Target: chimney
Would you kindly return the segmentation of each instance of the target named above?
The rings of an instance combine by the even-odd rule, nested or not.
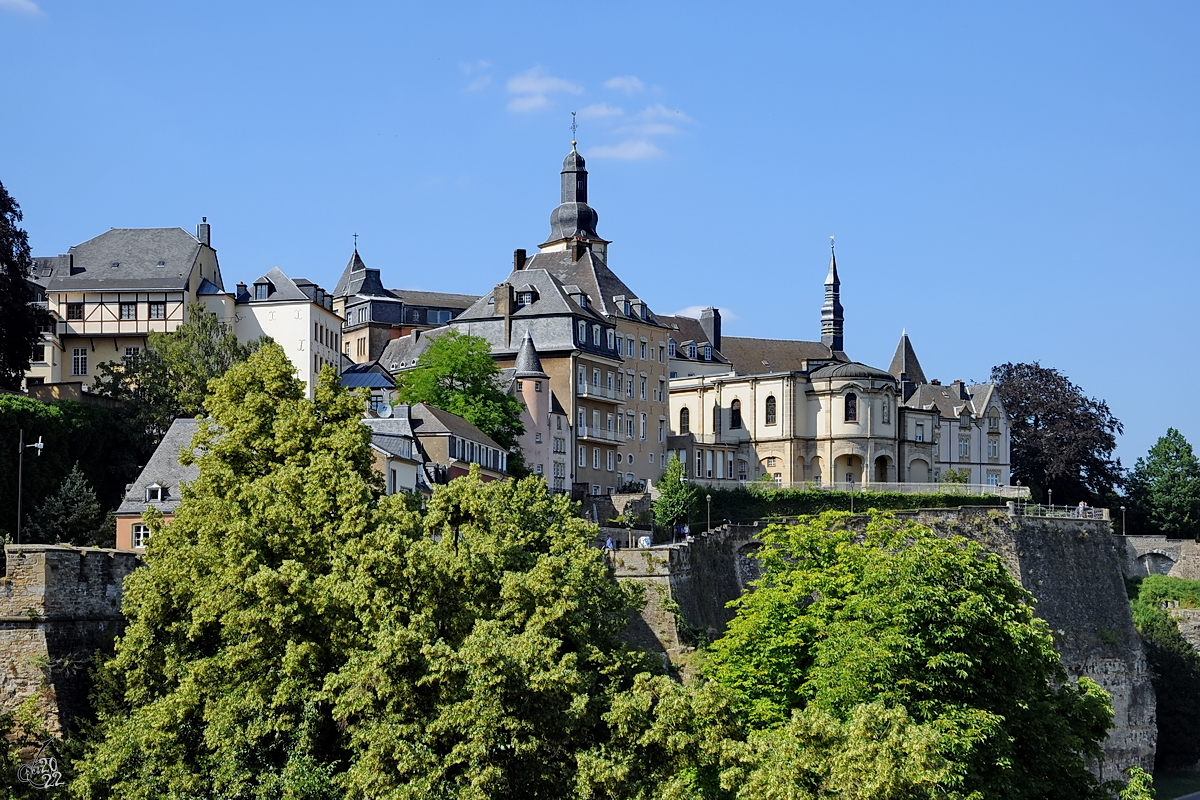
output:
[[[411,339],[414,343],[420,338],[421,332],[419,329],[413,329],[410,333]]]
[[[511,318],[514,308],[514,299],[513,288],[510,284],[502,283],[495,287],[493,294],[495,314],[504,318],[504,334],[505,348],[511,345]]]
[[[719,309],[712,307],[702,309],[700,319],[700,324],[705,333],[708,342],[711,343],[714,349],[720,350],[721,346],[721,317]]]
[[[238,281],[237,286],[237,291],[235,297],[235,299],[242,296],[243,294],[247,294],[247,285],[243,282]]]
[[[527,254],[525,249],[514,249],[514,261],[513,268],[515,272],[523,269],[527,261]]]
[[[207,222],[207,218],[202,216],[202,223],[197,226],[197,231],[196,238],[199,240],[201,244],[211,247],[211,235],[210,226]]]

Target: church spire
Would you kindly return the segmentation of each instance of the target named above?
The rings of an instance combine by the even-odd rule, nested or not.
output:
[[[825,299],[821,313],[822,343],[835,352],[844,350],[843,341],[843,310],[840,300],[840,281],[837,271],[833,237],[831,237],[831,254],[828,274],[825,281]]]

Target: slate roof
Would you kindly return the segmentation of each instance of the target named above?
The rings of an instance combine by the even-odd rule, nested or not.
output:
[[[462,309],[468,308],[480,299],[479,296],[462,294],[408,290],[392,289],[388,291],[388,296],[394,297],[411,306],[423,306],[439,308]]]
[[[722,336],[721,351],[737,373],[743,375],[800,371],[804,369],[804,362],[808,360],[810,369],[818,362],[848,361],[843,354],[832,350],[823,343],[797,340],[783,340]]]
[[[514,378],[526,378],[539,377],[548,378],[541,364],[531,333],[526,329],[515,363]]]
[[[692,361],[688,357],[685,345],[689,342],[696,342],[699,348],[706,343],[710,344],[707,334],[698,319],[684,316],[664,316],[657,317],[659,321],[672,330],[670,336],[676,343],[676,354],[673,359],[680,361]],[[695,363],[719,363],[728,364],[732,363],[714,346],[711,361],[705,361],[699,352]]]
[[[810,372],[810,379],[850,379],[859,378],[877,380],[887,380],[894,383],[897,379],[891,373],[857,362],[847,362],[830,364]]]
[[[356,247],[333,292],[333,297],[345,297],[357,295],[363,295],[383,297],[395,297],[392,293],[383,287],[378,269],[367,268]]]
[[[224,290],[213,283],[206,278],[202,278],[197,290],[197,295],[200,296],[224,294]]]
[[[564,286],[573,285],[580,287],[587,295],[600,313],[609,317],[623,317],[651,324],[661,324],[653,314],[647,319],[626,315],[622,304],[613,298],[622,297],[631,300],[639,298],[608,266],[604,258],[589,248],[576,261],[570,251],[539,252],[530,257],[521,273],[531,270],[546,270]],[[519,281],[514,272],[513,281]]]
[[[916,391],[903,405],[907,407],[925,410],[936,410],[944,417],[957,417],[965,411],[975,418],[982,417],[993,397],[995,386],[991,383],[972,385],[957,383],[946,385],[925,383],[916,387]]]
[[[448,326],[444,326],[426,331],[421,331],[415,339],[412,333],[408,335],[390,341],[381,354],[377,362],[381,366],[390,372],[396,372],[412,367],[423,353],[428,349],[433,340],[451,330]]]
[[[414,461],[419,461],[417,448],[410,448],[411,456],[403,457],[402,440],[407,439],[416,439],[409,420],[406,414],[398,413],[390,418],[365,418],[362,423],[372,430],[372,444],[395,458],[407,458]],[[398,407],[397,412],[404,407]]]
[[[38,258],[39,280],[46,283],[49,292],[80,291],[161,290],[176,291],[185,290],[202,246],[194,236],[181,228],[115,228],[69,249],[73,269],[64,258],[52,259]],[[39,277],[46,267],[53,268],[53,274],[47,278]]]
[[[341,384],[348,388],[395,388],[394,381],[389,377],[376,372],[362,371],[360,372],[343,372],[339,377]]]
[[[904,378],[913,383],[919,385],[927,383],[926,378],[907,334],[903,332],[888,370],[888,372],[897,378]]]
[[[269,282],[271,286],[267,300],[256,300],[253,292],[249,292],[245,300],[239,299],[239,304],[248,303],[261,303],[293,301],[305,301],[312,302],[313,298],[307,294],[290,278],[277,267],[273,268],[256,280],[255,284]]]
[[[501,450],[505,449],[485,435],[475,426],[463,418],[450,412],[432,406],[426,403],[409,406],[412,429],[417,436],[426,435],[451,435]]]
[[[191,446],[192,440],[198,429],[199,420],[192,418],[181,418],[174,421],[144,468],[130,487],[117,511],[121,515],[135,514],[140,515],[153,506],[166,513],[172,513],[182,498],[181,484],[197,479],[200,468],[194,464],[185,466],[179,462],[182,450]],[[146,488],[156,483],[167,491],[166,501],[146,503]]]

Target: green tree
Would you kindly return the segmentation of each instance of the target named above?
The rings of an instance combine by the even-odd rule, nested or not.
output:
[[[419,358],[415,367],[397,375],[398,398],[402,403],[415,404],[423,402],[461,416],[510,453],[509,473],[518,476],[525,473],[519,450],[519,438],[525,431],[520,419],[523,407],[517,398],[503,389],[500,383],[500,373],[491,356],[490,347],[486,339],[454,331],[450,331],[437,337]]]
[[[19,391],[25,373],[30,367],[34,345],[40,340],[40,326],[47,318],[45,312],[29,304],[34,298],[29,285],[33,264],[26,231],[18,226],[23,217],[20,207],[0,182],[0,319],[4,320],[0,328],[0,389]]]
[[[679,524],[686,518],[697,502],[698,492],[694,486],[687,482],[685,465],[674,454],[670,453],[663,474],[657,485],[659,497],[652,504],[655,525],[669,528],[675,524]]]
[[[368,429],[360,423],[363,401],[342,388],[331,370],[324,373],[310,402],[282,348],[269,343],[214,382],[206,406],[212,418],[202,422],[189,456],[200,468],[168,526],[153,515],[147,520],[154,534],[146,555],[147,566],[125,580],[123,607],[129,625],[98,681],[118,698],[98,711],[97,739],[78,766],[72,790],[82,797],[160,798],[165,797],[340,798],[331,783],[346,757],[346,736],[332,723],[331,704],[321,698],[325,677],[340,668],[342,648],[357,632],[356,611],[340,601],[342,575],[334,575],[341,548],[377,524],[379,483],[372,469]]]
[[[348,731],[355,757],[341,785],[347,798],[557,798],[570,796],[581,754],[608,737],[604,716],[617,696],[631,687],[634,674],[653,668],[653,659],[616,641],[638,597],[631,589],[610,579],[600,551],[591,546],[595,529],[579,518],[575,505],[562,495],[551,496],[541,478],[482,483],[475,467],[472,475],[437,489],[425,514],[397,508],[392,521],[349,543],[340,564],[347,605],[356,609],[363,626],[343,667],[325,683],[336,721]]]
[[[1124,771],[1128,778],[1127,784],[1119,793],[1119,800],[1155,800],[1156,794],[1153,785],[1153,776],[1138,767],[1130,767]]]
[[[737,601],[737,614],[724,637],[712,646],[710,675],[742,698],[742,716],[753,729],[781,731],[799,725],[792,737],[827,739],[832,742],[815,779],[797,775],[798,784],[845,792],[845,778],[829,784],[820,769],[841,770],[833,764],[863,742],[854,729],[880,713],[862,716],[862,707],[874,703],[896,714],[873,735],[876,743],[895,740],[922,765],[881,796],[952,796],[988,798],[1102,797],[1085,759],[1097,756],[1113,714],[1106,694],[1090,680],[1068,681],[1045,624],[1033,617],[1029,595],[1006,571],[999,557],[960,537],[940,539],[927,528],[875,512],[864,525],[850,525],[850,515],[834,511],[795,526],[773,526],[765,531],[761,556],[765,572],[756,590]],[[862,757],[892,759],[885,746]],[[818,712],[852,731],[834,729]],[[903,786],[926,787],[910,795]],[[796,712],[812,716],[797,722]]]
[[[1167,432],[1150,449],[1146,457],[1138,459],[1129,479],[1129,504],[1135,520],[1135,529],[1142,533],[1154,532],[1174,538],[1200,536],[1200,463],[1187,439],[1176,429],[1168,428]]]
[[[95,385],[97,393],[123,400],[140,421],[152,443],[156,444],[176,418],[197,416],[203,412],[210,381],[223,375],[234,365],[244,361],[270,338],[266,337],[247,343],[240,342],[234,333],[200,303],[189,306],[187,320],[171,333],[150,332],[146,350],[118,361],[99,364]]]
[[[1044,500],[1046,490],[1051,489],[1061,504],[1085,500],[1094,503],[1105,502],[1125,482],[1120,460],[1112,458],[1117,436],[1124,429],[1103,400],[1088,397],[1062,373],[1035,363],[1008,363],[993,367],[992,377],[1010,420],[1012,478],[1041,492]]]
[[[23,526],[22,533],[23,542],[50,544],[66,543],[81,546],[99,545],[102,530],[105,521],[103,512],[95,493],[77,462],[55,493],[46,498]]]
[[[940,479],[940,483],[959,484],[964,484],[968,482],[970,478],[970,470],[967,468],[958,469],[948,468],[941,472]]]

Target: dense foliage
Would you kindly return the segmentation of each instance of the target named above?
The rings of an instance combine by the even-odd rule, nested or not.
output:
[[[27,515],[60,489],[75,464],[79,464],[87,482],[94,490],[102,509],[113,509],[119,504],[125,485],[132,481],[151,454],[128,410],[111,408],[68,400],[44,402],[18,395],[0,394],[0,475],[11,476],[11,480],[0,480],[0,532],[13,533],[16,527],[18,455],[18,440],[23,428],[27,445],[41,437],[44,445],[40,457],[34,449],[26,449],[23,467],[23,511]]]
[[[674,453],[670,453],[662,477],[657,484],[659,497],[653,502],[652,510],[655,524],[661,527],[668,528],[684,522],[696,504],[699,493],[696,488],[685,480],[686,474],[685,466]]]
[[[1106,694],[1089,680],[1068,681],[1045,624],[1033,617],[1029,594],[1008,574],[999,558],[960,537],[941,539],[925,528],[876,513],[857,530],[846,514],[832,513],[791,526],[773,526],[763,535],[764,576],[756,591],[739,599],[737,616],[712,649],[711,676],[743,699],[742,718],[755,730],[759,756],[746,780],[769,793],[746,796],[811,797],[837,796],[1026,798],[1103,796],[1084,759],[1096,756],[1112,717]],[[878,764],[865,771],[881,784],[863,794],[864,763]]]
[[[19,206],[0,182],[0,318],[3,322],[0,326],[0,389],[19,390],[25,373],[30,367],[33,347],[40,339],[39,326],[49,318],[45,311],[29,304],[32,299],[28,281],[32,274],[33,263],[26,232],[18,226],[23,216]]]
[[[520,475],[525,471],[519,449],[519,438],[524,432],[521,416],[523,406],[516,396],[505,391],[500,382],[500,373],[491,355],[490,346],[486,339],[451,330],[438,336],[420,356],[415,367],[397,375],[398,397],[402,403],[416,404],[423,402],[461,416],[510,453],[509,474]]]
[[[1168,428],[1167,432],[1150,449],[1146,457],[1138,459],[1129,479],[1128,488],[1128,502],[1133,519],[1131,530],[1139,534],[1155,533],[1177,538],[1200,536],[1200,463],[1187,439],[1176,429]]]
[[[1176,622],[1162,607],[1167,601],[1174,601],[1186,608],[1200,608],[1200,582],[1159,575],[1153,575],[1130,583],[1130,595],[1134,622],[1142,636],[1157,700],[1157,719],[1158,735],[1156,755],[1156,769],[1175,769],[1189,767],[1200,759],[1200,655],[1183,637]]]
[[[76,463],[56,492],[46,498],[22,525],[22,543],[57,544],[61,543],[82,546],[113,546],[115,542],[105,541],[105,516],[95,494],[80,467]]]
[[[1088,397],[1062,373],[1035,363],[1006,363],[993,368],[992,377],[1010,420],[1012,479],[1036,490],[1035,499],[1045,500],[1047,490],[1052,490],[1057,502],[1072,505],[1080,500],[1095,504],[1107,500],[1124,482],[1124,473],[1119,460],[1113,458],[1117,435],[1124,429],[1103,400]]]
[[[118,361],[99,364],[95,387],[98,394],[121,400],[139,424],[152,448],[178,417],[193,417],[203,412],[209,381],[223,375],[235,364],[243,361],[270,338],[266,337],[247,343],[240,342],[234,333],[200,303],[189,306],[187,320],[171,332],[149,332],[146,350]]]
[[[711,510],[714,527],[722,522],[747,523],[759,520],[783,520],[830,511],[895,510],[954,507],[974,505],[989,506],[1003,506],[1006,500],[997,496],[984,496],[955,494],[953,484],[947,484],[943,494],[906,494],[859,491],[854,492],[793,489],[774,489],[774,483],[762,488],[752,483],[748,488],[722,489],[705,489],[706,493],[712,497]],[[693,513],[703,513],[703,508],[693,505]]]

